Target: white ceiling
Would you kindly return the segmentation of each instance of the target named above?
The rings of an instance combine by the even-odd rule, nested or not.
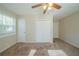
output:
[[[5,7],[18,15],[24,16],[32,14],[30,15],[37,15],[41,17],[45,14],[43,14],[43,9],[42,8],[38,8],[32,9],[31,6],[36,4],[30,3],[15,3],[17,4],[13,3],[8,3],[10,4],[5,3],[0,5],[3,5]],[[79,11],[79,4],[77,3],[58,3],[63,7],[59,10],[54,10],[56,9],[50,10],[47,12],[50,13],[53,17],[54,15],[54,20],[58,20],[70,15],[75,12]]]

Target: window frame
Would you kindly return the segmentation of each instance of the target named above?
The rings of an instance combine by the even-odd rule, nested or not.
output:
[[[11,33],[16,33],[16,18],[12,16],[10,16],[3,14],[0,13],[0,19],[4,20],[7,20],[8,21],[6,17],[8,17],[10,21],[11,18],[11,21],[9,22],[13,21],[13,24],[10,23],[10,24],[6,23],[6,24],[2,24],[4,23],[0,24],[0,27],[1,25],[5,27],[3,28],[7,28],[3,30],[2,29],[2,34],[0,30],[0,37],[2,35],[13,34]],[[14,28],[10,31],[5,30],[9,28],[7,27],[11,27]],[[5,25],[7,24],[8,24],[9,25]],[[0,21],[1,21],[2,20],[0,20]]]

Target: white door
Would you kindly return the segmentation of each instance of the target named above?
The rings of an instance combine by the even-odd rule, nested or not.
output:
[[[52,37],[51,34],[52,36],[51,32],[52,28],[51,30],[51,22],[48,20],[44,21],[46,20],[41,21],[43,20],[39,21],[37,21],[36,24],[36,42],[50,42]]]
[[[26,28],[25,19],[21,19],[23,18],[19,19],[18,20],[18,42],[26,42]]]

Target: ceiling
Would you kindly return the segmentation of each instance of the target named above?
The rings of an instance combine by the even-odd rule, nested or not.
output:
[[[43,12],[44,10],[40,7],[33,9],[30,7],[36,4],[30,3],[4,3],[2,4],[1,5],[10,10],[18,15],[23,16],[30,15],[34,15],[42,17],[44,16]],[[71,15],[71,14],[76,12],[79,11],[79,4],[77,3],[58,3],[63,7],[59,10],[57,10],[53,9],[48,11],[47,13],[52,14],[50,15],[54,16],[54,20],[58,20],[68,16]]]

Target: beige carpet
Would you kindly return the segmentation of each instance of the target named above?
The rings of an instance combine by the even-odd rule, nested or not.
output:
[[[79,56],[79,48],[77,48],[67,43],[62,40],[58,39],[56,39],[54,43],[55,44],[47,43],[20,43],[22,42],[15,44],[15,45],[0,53],[0,56],[67,56],[65,55],[70,56]]]

